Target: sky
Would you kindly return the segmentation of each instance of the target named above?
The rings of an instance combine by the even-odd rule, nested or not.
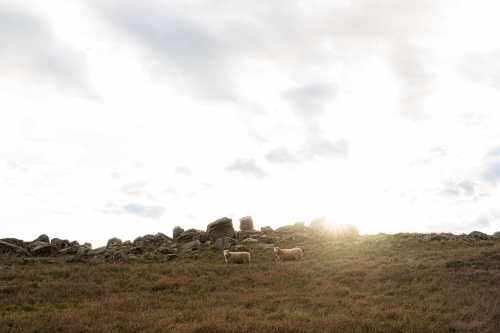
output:
[[[451,232],[457,234],[477,230],[489,233],[500,231],[500,44],[497,0],[437,0],[242,1],[117,1],[42,1],[5,0],[0,5],[0,238],[11,237],[31,241],[41,234],[103,246],[113,237],[133,241],[136,237],[160,232],[170,236],[175,226],[205,230],[207,224],[227,215],[238,231],[240,217],[251,215],[257,230],[264,226],[277,227],[326,215],[331,223],[354,223],[362,234],[406,232]]]

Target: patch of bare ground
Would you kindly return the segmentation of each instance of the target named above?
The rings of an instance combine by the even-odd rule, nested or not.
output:
[[[304,260],[276,263],[273,250],[251,245],[251,265],[226,266],[221,252],[204,245],[194,254],[180,255],[174,261],[140,260],[116,263],[93,260],[81,263],[66,263],[67,257],[40,259],[38,264],[23,265],[21,259],[0,257],[0,266],[9,268],[0,270],[0,332],[281,332],[500,332],[500,240],[488,240],[472,243],[450,241],[424,242],[410,241],[405,235],[359,244],[350,242],[319,243],[309,242],[279,244],[284,248],[300,245],[304,247]]]

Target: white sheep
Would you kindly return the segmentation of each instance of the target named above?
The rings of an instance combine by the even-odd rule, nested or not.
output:
[[[278,247],[274,247],[274,253],[275,253],[277,257],[277,261],[282,262],[286,260],[293,260],[293,259],[297,260],[301,260],[303,256],[303,251],[299,248],[285,249],[281,249]]]
[[[246,252],[231,252],[228,250],[222,250],[226,263],[230,265],[235,263],[238,264],[249,264],[250,262],[250,253]]]

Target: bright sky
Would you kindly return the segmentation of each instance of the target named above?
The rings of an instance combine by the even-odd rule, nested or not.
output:
[[[268,225],[274,228],[327,215],[331,222],[354,223],[362,233],[428,231],[461,233],[479,230],[488,233],[500,230],[500,32],[499,5],[496,0],[456,1],[376,0],[284,1],[34,1],[9,0],[0,2],[0,238],[12,237],[30,241],[42,234],[102,246],[112,237],[133,240],[138,236],[160,232],[171,235],[174,227],[205,229],[208,223],[227,215],[238,229],[240,217],[252,215],[256,229]]]

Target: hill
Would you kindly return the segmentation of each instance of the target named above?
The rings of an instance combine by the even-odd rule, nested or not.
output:
[[[360,236],[357,241],[324,242],[308,239],[300,241],[283,240],[277,245],[283,248],[301,246],[305,252],[303,260],[278,263],[271,247],[260,244],[245,244],[251,254],[251,264],[227,266],[219,248],[209,242],[190,252],[179,251],[175,260],[166,260],[162,255],[154,255],[156,248],[143,249],[152,255],[135,260],[112,261],[97,257],[71,263],[72,254],[32,259],[0,256],[0,332],[332,332],[500,332],[500,241],[494,238],[467,241],[468,237],[439,234],[424,240],[422,235],[412,234]],[[174,243],[173,247],[182,249],[183,243]],[[119,247],[114,250],[120,252],[127,247]]]

